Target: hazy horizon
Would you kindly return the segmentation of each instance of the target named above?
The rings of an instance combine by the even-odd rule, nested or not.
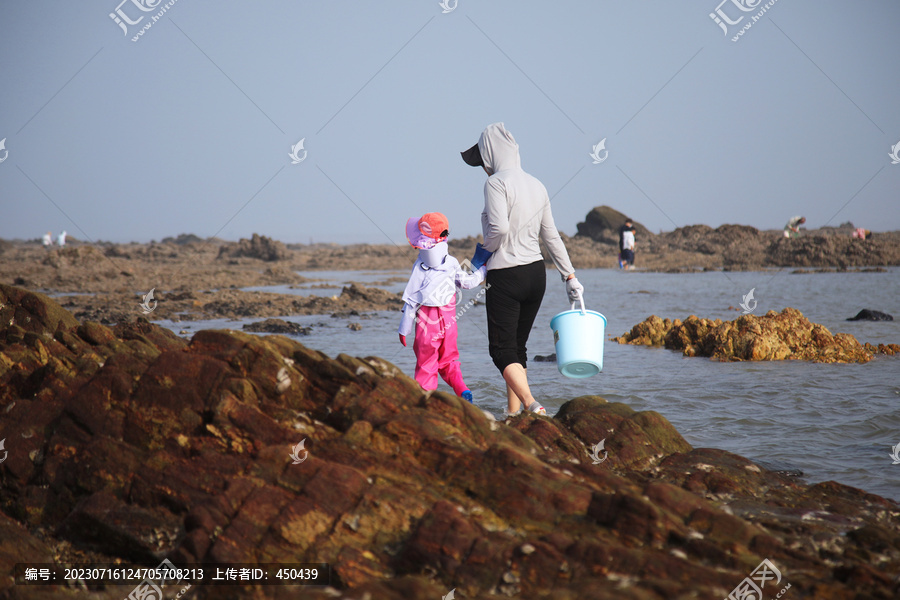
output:
[[[405,219],[436,210],[448,215],[453,237],[479,235],[485,173],[465,165],[459,156],[489,123],[503,121],[519,142],[523,168],[546,184],[559,231],[571,236],[593,206],[609,205],[657,232],[695,224],[745,224],[761,230],[781,229],[792,215],[805,215],[810,229],[850,222],[876,232],[900,230],[900,166],[888,154],[900,152],[900,86],[892,51],[900,21],[900,3],[881,0],[866,4],[791,2],[787,0],[691,0],[686,3],[601,4],[582,0],[562,6],[499,1],[486,5],[463,0],[381,3],[300,3],[276,0],[261,8],[227,0],[211,5],[189,0],[91,0],[85,3],[4,3],[0,8],[0,46],[8,57],[0,74],[0,238],[29,240],[64,230],[82,241],[147,242],[186,233],[235,241],[257,233],[289,243],[405,243]]]
[[[349,241],[339,242],[324,240],[298,240],[278,238],[259,232],[252,232],[248,235],[233,239],[220,236],[204,237],[192,232],[182,232],[163,236],[159,238],[147,240],[132,240],[118,241],[103,239],[84,240],[67,231],[67,243],[73,242],[103,244],[109,243],[116,244],[136,244],[161,243],[165,240],[170,238],[174,240],[182,236],[194,236],[203,241],[218,240],[225,242],[236,242],[240,239],[250,239],[254,233],[285,243],[287,245],[313,245],[320,244],[339,245],[362,244],[394,244],[398,243],[386,239],[364,242]],[[29,238],[0,238],[0,240],[19,243],[42,243],[42,235]],[[462,235],[451,235],[450,240],[481,236],[481,232]],[[779,233],[783,228],[770,228],[758,230],[761,232]],[[654,235],[665,234],[674,230],[672,229],[651,231]],[[569,232],[559,229],[561,233],[569,237],[574,237],[578,231]],[[63,229],[53,232],[53,243],[57,246],[57,236]],[[802,225],[801,230],[813,232],[821,228],[811,229]],[[843,223],[825,226],[829,228],[839,228]],[[709,225],[701,223],[685,224],[685,226],[702,225]],[[719,225],[746,225],[735,223],[724,223]],[[878,233],[891,233],[899,230],[887,230]],[[638,224],[644,224],[635,219]],[[709,226],[714,229],[718,227]]]

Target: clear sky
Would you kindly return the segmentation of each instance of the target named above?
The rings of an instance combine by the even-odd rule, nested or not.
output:
[[[34,239],[49,229],[89,240],[146,241],[184,233],[237,239],[255,232],[289,242],[403,242],[406,218],[437,210],[448,215],[453,237],[479,233],[485,173],[465,165],[459,156],[490,122],[503,121],[519,142],[523,168],[545,182],[558,228],[570,236],[592,207],[607,203],[657,231],[692,224],[742,223],[764,229],[781,228],[790,216],[804,214],[810,228],[849,221],[876,231],[900,229],[900,168],[888,155],[900,139],[900,73],[897,56],[900,4],[895,0],[847,1],[775,0],[745,0],[520,2],[459,0],[425,0],[359,1],[109,0],[0,2],[0,140],[0,237]],[[598,165],[590,156],[594,144],[605,141]],[[303,138],[304,143],[295,165],[288,153]],[[717,10],[727,34],[709,15]]]

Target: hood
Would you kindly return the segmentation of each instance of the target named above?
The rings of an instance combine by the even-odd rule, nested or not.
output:
[[[520,160],[518,146],[511,133],[506,130],[503,122],[492,124],[486,127],[478,141],[478,145],[484,164],[492,174],[509,169],[520,168]]]

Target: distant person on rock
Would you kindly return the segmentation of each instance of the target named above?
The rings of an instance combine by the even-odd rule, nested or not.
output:
[[[52,232],[49,231],[44,234],[42,241],[43,245],[45,249],[49,249],[53,246],[53,241]]]
[[[619,229],[619,267],[627,270],[634,267],[634,259],[635,235],[636,230],[630,218],[626,218],[625,222]]]
[[[853,232],[852,237],[856,239],[860,239],[864,240],[871,236],[871,231],[865,229],[861,227],[857,227]]]
[[[67,232],[64,230],[59,234],[58,239],[58,244],[61,248],[66,246],[66,242]]]
[[[484,244],[478,246],[472,263],[477,266],[487,252],[487,284],[486,305],[490,356],[507,384],[507,414],[515,415],[523,404],[526,410],[539,414],[546,414],[544,407],[534,399],[528,384],[526,344],[546,290],[546,269],[540,247],[543,242],[564,282],[569,300],[574,303],[582,296],[583,287],[576,278],[569,256],[554,223],[548,194],[544,184],[521,169],[518,145],[503,123],[493,123],[483,131],[477,144],[461,153],[463,160],[470,166],[483,168],[488,177],[484,187],[484,209],[481,216]]]
[[[473,397],[462,376],[457,345],[456,288],[470,289],[484,281],[486,270],[483,266],[470,274],[463,270],[457,260],[448,254],[449,223],[442,213],[429,213],[419,218],[410,218],[405,228],[409,243],[420,251],[402,298],[404,302],[402,318],[398,331],[401,344],[406,347],[406,338],[416,325],[413,349],[416,356],[415,379],[425,391],[437,389],[439,375],[451,386],[456,394],[472,403]]]
[[[793,216],[784,227],[784,238],[795,238],[800,236],[800,225],[804,224],[806,221],[805,217],[801,216]]]

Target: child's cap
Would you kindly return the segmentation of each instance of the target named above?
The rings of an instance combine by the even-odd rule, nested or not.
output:
[[[425,214],[419,221],[418,228],[423,234],[436,241],[441,241],[441,238],[446,238],[449,234],[449,222],[444,214],[437,212]]]
[[[435,243],[445,240],[449,234],[449,223],[446,217],[441,213],[427,213],[418,219],[414,217],[409,219],[406,226],[406,233],[409,243],[416,248],[429,248],[433,247]]]

